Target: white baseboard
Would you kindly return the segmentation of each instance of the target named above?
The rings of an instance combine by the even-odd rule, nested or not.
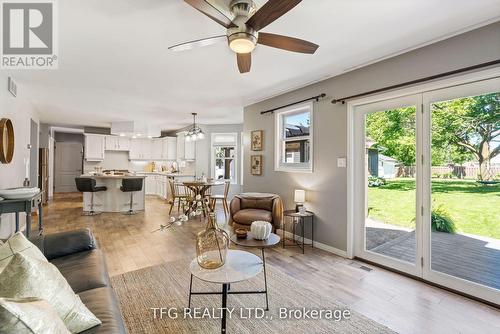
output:
[[[349,258],[347,254],[347,251],[336,248],[317,241],[314,241],[314,247],[331,253],[345,258]],[[290,231],[285,231],[285,237],[288,238],[293,239],[293,235]],[[307,238],[304,238],[304,242],[306,243],[306,247],[308,246],[307,244],[311,244],[311,240]],[[283,235],[283,231],[281,229],[277,229],[277,233],[280,237]],[[300,238],[301,241],[302,237],[298,235],[295,235],[296,238]]]

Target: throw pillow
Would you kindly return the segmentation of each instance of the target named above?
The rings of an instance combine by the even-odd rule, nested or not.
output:
[[[0,273],[5,268],[11,259],[14,254],[20,252],[26,255],[37,259],[42,260],[47,262],[47,260],[41,251],[33,244],[26,238],[22,232],[17,232],[8,239],[4,244],[0,244]]]
[[[0,274],[0,296],[8,298],[18,298],[35,297],[46,300],[54,309],[70,332],[74,333],[78,333],[102,323],[92,312],[91,313],[81,301],[78,295],[75,294],[65,279],[59,271],[53,264],[33,258],[27,256],[22,253],[15,253],[10,262]]]
[[[42,299],[34,298],[11,299],[5,298],[0,298],[0,333],[36,334],[68,334],[70,333],[60,318],[48,302]]]

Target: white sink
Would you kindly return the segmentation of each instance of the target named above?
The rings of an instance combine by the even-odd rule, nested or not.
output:
[[[2,197],[5,199],[21,199],[28,198],[32,197],[40,192],[40,189],[36,187],[18,187],[20,188],[16,188],[2,189],[0,191],[0,197]]]

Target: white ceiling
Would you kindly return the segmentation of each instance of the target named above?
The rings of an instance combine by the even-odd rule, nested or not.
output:
[[[225,44],[219,44],[185,52],[169,52],[168,45],[225,33],[225,29],[180,0],[66,0],[58,1],[59,19],[59,70],[19,71],[13,75],[31,97],[44,122],[65,125],[109,126],[111,121],[144,120],[161,124],[163,129],[176,129],[191,122],[190,112],[199,112],[199,122],[207,124],[242,123],[243,117],[242,110],[244,106],[288,90],[341,73],[351,68],[499,19],[500,0],[305,0],[290,12],[262,30],[306,39],[321,45],[315,56],[287,52],[259,45],[253,53],[251,72],[243,75],[238,72],[234,55]]]

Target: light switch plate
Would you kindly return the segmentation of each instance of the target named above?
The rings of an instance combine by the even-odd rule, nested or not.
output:
[[[346,168],[347,166],[347,162],[345,157],[339,157],[341,158],[337,158],[337,167],[342,168]]]

